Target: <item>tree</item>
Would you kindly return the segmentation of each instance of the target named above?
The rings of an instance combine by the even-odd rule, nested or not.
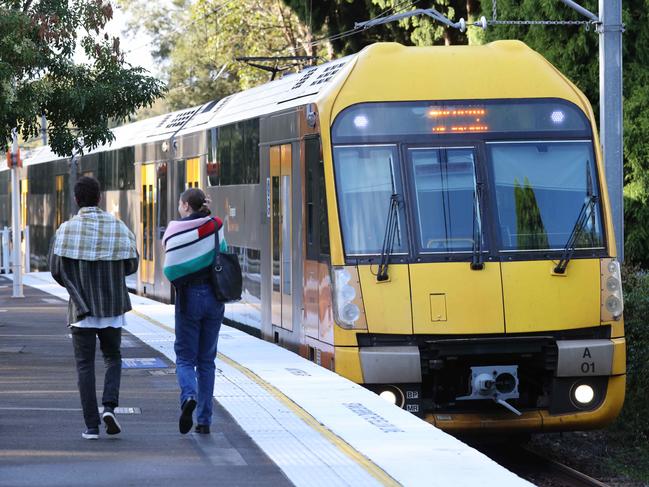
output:
[[[185,0],[178,0],[165,10],[161,8],[147,13],[149,2],[145,0],[120,0],[122,4],[131,15],[137,17],[148,34],[153,37],[156,47],[153,53],[161,62],[168,84],[167,106],[172,110],[199,104],[266,82],[270,79],[269,73],[252,67],[245,63],[234,61],[237,56],[284,56],[303,53],[312,38],[309,30],[288,7],[279,0],[198,0],[182,10]],[[314,55],[318,50],[310,49]]]
[[[24,139],[38,136],[40,129],[40,116],[44,113],[48,120],[48,133],[52,150],[61,156],[84,150],[112,140],[113,136],[108,127],[109,119],[124,120],[138,108],[152,103],[162,93],[162,86],[158,81],[145,75],[144,69],[128,66],[124,61],[118,38],[110,38],[101,34],[105,24],[113,17],[111,5],[100,0],[0,0],[0,145],[6,149],[11,139],[11,130],[16,126]],[[79,40],[89,63],[74,63],[75,49]]]
[[[355,23],[386,15],[410,11],[416,8],[426,9],[431,7],[454,21],[464,18],[465,20],[474,18],[479,9],[479,0],[427,0],[423,1],[385,0],[323,0],[316,2],[304,2],[304,0],[284,0],[296,13],[303,23],[321,27],[314,30],[319,37],[347,33],[351,34]],[[340,55],[354,54],[370,43],[384,41],[393,41],[407,45],[466,44],[469,40],[467,33],[462,33],[456,29],[446,27],[426,16],[417,16],[377,26],[331,41],[334,52]]]

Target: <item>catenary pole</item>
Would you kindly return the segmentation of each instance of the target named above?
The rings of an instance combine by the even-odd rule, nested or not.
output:
[[[12,144],[11,153],[13,160],[11,171],[11,180],[12,188],[11,192],[12,198],[12,226],[13,260],[12,264],[13,282],[13,298],[20,298],[24,297],[23,293],[22,276],[21,241],[20,203],[18,155],[18,142],[17,129],[12,129]]]
[[[600,129],[601,141],[615,233],[618,259],[622,262],[624,257],[624,213],[623,190],[623,149],[622,74],[622,37],[623,29],[621,0],[599,0],[600,25],[599,31],[600,115]]]

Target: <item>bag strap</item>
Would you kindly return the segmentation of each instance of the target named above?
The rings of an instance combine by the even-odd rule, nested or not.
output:
[[[215,267],[220,267],[220,249],[219,234],[218,236],[219,230],[216,218],[215,220],[213,217],[212,220],[214,223],[215,233],[214,231],[215,239],[215,251],[214,260],[213,262]]]

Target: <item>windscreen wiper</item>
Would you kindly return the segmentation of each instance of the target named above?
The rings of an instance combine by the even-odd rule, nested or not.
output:
[[[481,221],[478,203],[481,198],[482,183],[476,183],[476,190],[474,193],[474,202],[473,237],[473,242],[472,255],[471,270],[481,270],[485,267],[482,261],[482,250],[481,246],[482,242],[482,234]]]
[[[377,281],[380,282],[388,280],[388,268],[390,255],[392,252],[394,244],[394,240],[398,227],[398,211],[400,200],[400,196],[396,193],[391,195],[382,248],[379,260],[379,265],[376,277]]]
[[[568,240],[565,245],[561,258],[553,271],[558,274],[564,274],[575,249],[576,241],[583,229],[588,218],[593,211],[598,200],[597,196],[592,194],[588,194],[583,204],[577,219],[574,225]]]

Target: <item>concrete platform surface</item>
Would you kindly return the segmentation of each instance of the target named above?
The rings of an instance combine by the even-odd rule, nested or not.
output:
[[[205,486],[210,485],[245,486],[262,485],[287,486],[292,484],[285,475],[237,424],[217,402],[211,435],[178,434],[178,391],[172,361],[128,333],[123,333],[123,358],[159,358],[164,368],[123,370],[120,404],[128,413],[116,415],[124,431],[120,435],[109,437],[102,430],[99,442],[81,439],[84,426],[76,380],[72,343],[65,322],[67,303],[44,292],[25,286],[25,299],[11,299],[11,281],[0,277],[0,487],[40,486],[82,487],[95,486]],[[97,349],[97,390],[100,399],[103,373],[101,354]]]
[[[531,485],[472,448],[411,414],[385,401],[366,389],[287,350],[224,325],[220,333],[216,377],[215,399],[232,417],[295,486],[393,485],[422,486],[527,486]],[[139,356],[141,364],[155,358],[174,363],[174,307],[132,294],[133,311],[127,315],[127,331],[159,353]],[[33,273],[25,276],[25,284],[47,292],[55,299],[67,300],[67,293],[46,273]],[[213,482],[205,485],[236,485],[215,475]],[[148,376],[165,377],[164,369],[148,370]],[[271,485],[281,479],[269,475],[262,484]],[[176,439],[160,449],[177,450]],[[169,402],[160,414],[168,414]],[[173,412],[168,421],[176,422]],[[134,397],[146,397],[146,392]]]

